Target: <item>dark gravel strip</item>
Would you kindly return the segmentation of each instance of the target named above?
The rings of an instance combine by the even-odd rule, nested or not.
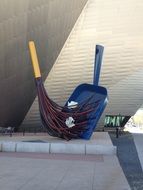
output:
[[[116,138],[115,132],[109,132],[112,142],[116,147],[117,145],[117,155],[121,166],[127,179],[130,186],[132,190],[143,190],[143,173],[140,162],[138,156],[134,141],[133,137],[131,133],[124,132],[119,138]]]

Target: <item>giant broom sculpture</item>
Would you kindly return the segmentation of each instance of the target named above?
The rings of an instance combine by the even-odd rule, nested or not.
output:
[[[101,87],[99,88],[102,88],[101,93],[103,97],[101,98],[95,98],[95,91],[98,91],[92,89],[88,90],[88,96],[82,98],[79,96],[74,95],[73,100],[71,95],[70,100],[71,101],[75,101],[77,97],[78,101],[78,102],[77,106],[73,107],[68,106],[66,102],[66,106],[61,106],[57,104],[52,100],[49,97],[44,87],[39,66],[36,50],[35,45],[33,41],[30,41],[29,44],[30,53],[33,67],[34,70],[35,80],[37,90],[39,106],[40,115],[43,125],[47,130],[49,134],[49,135],[62,138],[69,140],[73,138],[80,138],[89,139],[92,133],[95,126],[91,128],[91,121],[97,120],[96,116],[102,115],[98,113],[103,111],[107,101],[107,94],[106,90]],[[82,84],[89,88],[89,86],[93,86],[95,85],[86,84]],[[67,120],[71,120],[71,125],[67,125]],[[98,115],[93,115],[96,111]],[[104,101],[104,107],[103,104],[103,99]],[[101,110],[101,106],[102,104],[102,108]],[[97,70],[100,71],[100,69]],[[79,94],[81,93],[76,93]]]

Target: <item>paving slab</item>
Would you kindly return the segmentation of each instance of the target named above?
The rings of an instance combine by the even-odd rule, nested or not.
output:
[[[115,146],[111,145],[105,146],[107,145],[100,145],[90,144],[86,144],[85,147],[86,154],[94,154],[98,155],[96,154],[111,155],[116,155],[117,150]]]

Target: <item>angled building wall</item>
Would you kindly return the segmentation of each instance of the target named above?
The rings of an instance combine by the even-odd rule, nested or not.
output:
[[[107,87],[109,94],[109,103],[105,112],[105,114],[119,114],[133,115],[143,102],[143,67],[142,69],[143,61],[143,24],[142,20],[143,16],[143,0],[131,0],[121,1],[107,0],[109,1],[101,0],[89,0],[73,30],[58,58],[47,78],[45,84],[50,97],[56,101],[57,103],[64,104],[76,86],[83,82],[92,83],[93,77],[94,48],[96,44],[102,44],[105,48],[100,81],[100,85]],[[29,112],[29,113],[25,119],[25,124],[29,125],[33,123],[39,125],[40,121],[38,113],[38,105],[36,100]]]
[[[0,1],[0,89],[1,93],[0,104],[0,126],[5,127],[10,125],[15,127],[19,125],[24,118],[34,99],[36,94],[32,67],[30,61],[28,49],[28,40],[34,40],[36,44],[38,51],[40,61],[41,65],[40,64],[44,80],[48,74],[60,51],[63,45],[75,23],[87,0],[26,0],[11,0],[9,1]]]

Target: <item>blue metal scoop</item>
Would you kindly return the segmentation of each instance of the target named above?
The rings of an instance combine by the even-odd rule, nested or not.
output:
[[[81,103],[89,99],[88,104],[95,102],[98,102],[98,106],[97,104],[94,108],[93,106],[93,111],[88,114],[87,117],[87,127],[85,131],[81,133],[80,137],[83,139],[90,139],[91,136],[94,131],[101,116],[107,104],[108,100],[107,90],[105,87],[99,86],[98,86],[100,74],[103,53],[104,47],[100,45],[96,45],[94,66],[94,70],[93,85],[91,84],[86,84],[86,83],[78,85],[71,95],[67,102],[69,102],[74,101],[79,103],[77,104],[83,104]]]

